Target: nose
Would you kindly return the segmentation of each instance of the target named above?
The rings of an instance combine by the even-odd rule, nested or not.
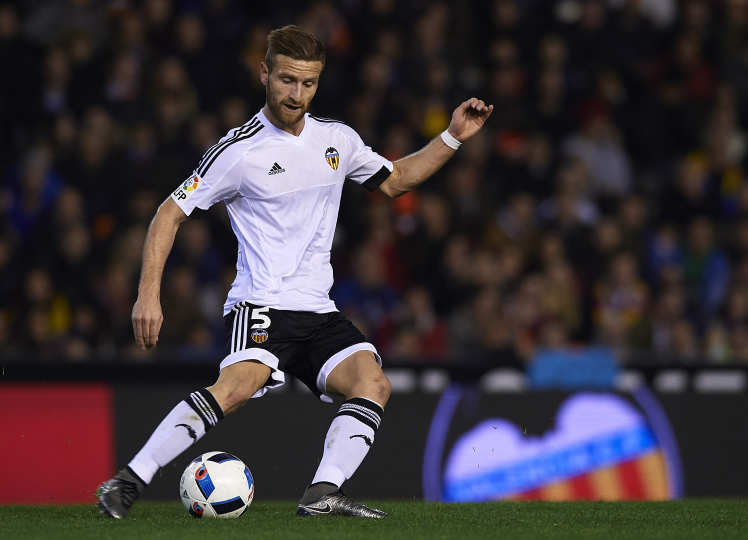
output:
[[[302,90],[301,84],[295,84],[291,92],[290,96],[293,101],[297,103],[301,102]]]

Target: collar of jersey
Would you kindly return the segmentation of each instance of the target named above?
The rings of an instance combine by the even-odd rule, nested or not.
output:
[[[257,116],[263,125],[268,129],[270,133],[283,138],[298,145],[302,145],[308,136],[309,128],[309,122],[308,113],[305,113],[305,118],[304,116],[305,123],[304,127],[299,135],[295,136],[274,126],[267,118],[262,109]]]

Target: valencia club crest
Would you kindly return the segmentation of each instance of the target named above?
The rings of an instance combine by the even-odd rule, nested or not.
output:
[[[337,170],[339,163],[339,154],[337,150],[333,147],[329,147],[326,151],[325,158],[328,163],[333,169],[333,170]]]
[[[258,330],[254,330],[251,335],[251,338],[257,343],[262,343],[266,341],[269,337],[269,335],[265,330],[259,329]]]

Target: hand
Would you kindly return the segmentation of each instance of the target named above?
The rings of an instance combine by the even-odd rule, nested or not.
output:
[[[162,310],[158,298],[150,298],[146,299],[139,296],[134,306],[132,313],[132,320],[134,333],[136,342],[143,350],[155,348],[158,340],[158,337],[163,320]]]
[[[461,142],[464,142],[471,137],[481,129],[493,110],[493,105],[486,106],[484,102],[476,98],[473,98],[463,103],[453,112],[452,119],[448,128],[448,132],[456,139]]]

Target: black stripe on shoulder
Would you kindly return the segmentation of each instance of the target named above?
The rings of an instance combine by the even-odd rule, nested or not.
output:
[[[387,167],[383,166],[376,173],[364,182],[361,185],[369,191],[372,192],[374,191],[390,176],[391,172]]]
[[[310,114],[310,118],[322,123],[337,123],[345,125],[342,121],[338,120],[320,117],[315,116]]]
[[[261,124],[253,130],[248,133],[235,138],[233,140],[229,141],[219,149],[215,153],[210,160],[204,165],[202,169],[198,171],[199,174],[202,178],[206,174],[208,170],[224,150],[235,143],[249,139],[253,137],[266,126]]]
[[[255,118],[236,130],[233,135],[225,140],[219,142],[214,145],[207,151],[204,154],[201,158],[198,164],[197,170],[199,175],[202,167],[221,147],[229,143],[237,137],[240,136],[259,124],[259,120]]]
[[[260,121],[255,116],[254,118],[236,130],[232,136],[224,141],[220,141],[213,146],[204,154],[199,163],[197,169],[200,176],[204,174],[201,170],[203,164],[208,162],[219,150],[235,141],[238,138],[245,134],[250,130],[260,125]]]
[[[201,158],[197,168],[199,169],[200,167],[218,148],[244,133],[259,124],[257,117],[255,117],[235,130],[232,136],[223,141],[219,141],[206,151]]]

